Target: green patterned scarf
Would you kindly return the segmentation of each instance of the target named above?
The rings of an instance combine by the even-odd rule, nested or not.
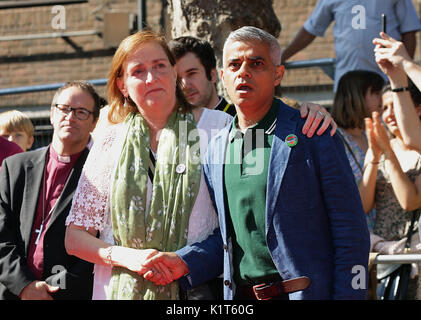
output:
[[[197,128],[192,113],[182,113],[178,111],[171,114],[167,121],[166,127],[162,130],[159,140],[150,205],[148,212],[146,212],[146,202],[150,145],[149,130],[143,117],[138,113],[132,113],[127,116],[125,123],[128,129],[123,145],[119,161],[116,168],[112,189],[110,206],[114,238],[117,245],[131,248],[142,249],[154,248],[160,251],[174,251],[186,245],[189,219],[199,188],[201,176],[200,149],[197,141],[187,141],[188,134]],[[110,285],[112,290],[109,298],[114,299],[145,300],[178,299],[178,281],[166,286],[157,286],[146,280],[140,275],[125,268],[113,267]]]

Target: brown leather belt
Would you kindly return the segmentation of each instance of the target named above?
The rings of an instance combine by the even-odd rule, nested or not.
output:
[[[258,300],[268,300],[281,295],[286,294],[292,293],[298,291],[305,290],[310,284],[310,279],[304,276],[296,278],[287,280],[271,282],[272,283],[264,283],[252,286],[253,287],[242,286],[239,288],[243,293],[250,297],[256,298]]]

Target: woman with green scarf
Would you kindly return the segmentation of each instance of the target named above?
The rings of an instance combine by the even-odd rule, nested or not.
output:
[[[173,67],[175,62],[163,38],[152,32],[144,31],[128,37],[120,45],[113,59],[108,85],[109,125],[96,140],[85,166],[67,223],[66,248],[69,253],[96,264],[95,269],[94,299],[178,299],[178,285],[158,286],[145,280],[139,272],[144,259],[158,250],[175,250],[185,245],[190,237],[196,241],[206,237],[218,224],[202,174],[198,138],[196,124],[191,105],[186,101],[177,82],[177,74]],[[231,119],[230,115],[215,111],[222,129]],[[197,219],[191,227],[193,215]]]

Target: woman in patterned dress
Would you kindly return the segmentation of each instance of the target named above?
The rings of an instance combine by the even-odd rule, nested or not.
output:
[[[376,209],[376,217],[373,232],[378,237],[378,242],[373,245],[375,251],[384,254],[392,254],[403,253],[407,235],[413,216],[415,220],[414,227],[415,232],[411,239],[411,248],[413,252],[421,249],[419,238],[417,221],[421,211],[421,155],[418,151],[408,148],[404,142],[393,111],[393,94],[389,85],[384,91],[382,120],[394,138],[390,138],[380,120],[380,115],[375,112],[372,119],[366,119],[367,133],[369,137],[371,148],[376,156],[373,162],[374,166],[378,167],[378,171],[375,188],[375,195],[371,199],[371,203]],[[417,278],[410,280],[407,295],[407,299],[421,298],[417,292],[420,285]],[[390,267],[383,265],[378,265],[378,274],[382,273],[386,274]],[[415,277],[419,265],[413,264],[413,274]],[[421,116],[421,104],[416,107],[418,116]]]
[[[376,73],[370,71],[360,70],[347,72],[339,81],[332,108],[332,115],[335,121],[338,125],[338,133],[344,142],[345,150],[357,184],[359,189],[364,209],[367,215],[367,223],[371,234],[374,223],[375,213],[368,204],[367,200],[371,196],[367,193],[375,184],[375,178],[378,170],[372,166],[373,155],[369,149],[368,140],[365,133],[365,129],[364,118],[369,117],[373,111],[381,111],[381,91],[384,84],[383,78]]]

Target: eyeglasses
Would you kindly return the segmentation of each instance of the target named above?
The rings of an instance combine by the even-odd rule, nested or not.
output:
[[[62,104],[55,104],[55,106],[62,114],[66,115],[70,114],[73,111],[77,119],[82,120],[86,120],[89,118],[90,114],[92,114],[95,112],[92,112],[84,108],[75,108],[68,106],[70,105]]]

